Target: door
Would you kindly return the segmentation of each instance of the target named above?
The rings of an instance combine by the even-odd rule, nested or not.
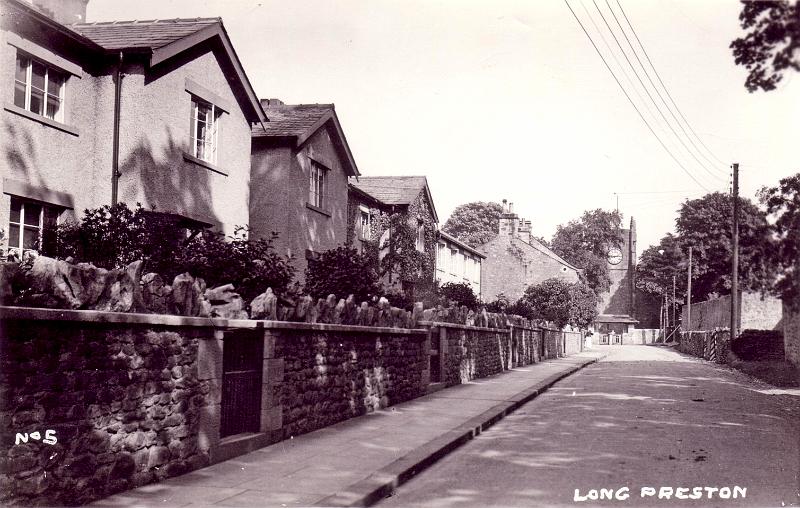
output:
[[[260,422],[263,363],[263,335],[239,331],[227,333],[223,341],[223,384],[221,406],[221,421],[220,436],[224,437],[247,432],[259,432]]]

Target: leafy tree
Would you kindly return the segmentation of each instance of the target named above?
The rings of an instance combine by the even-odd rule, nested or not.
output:
[[[495,202],[482,202],[478,201],[460,205],[456,207],[442,228],[443,231],[473,247],[481,245],[493,239],[499,233],[499,220],[503,212],[502,205]]]
[[[765,187],[760,190],[759,199],[774,220],[770,227],[775,239],[773,247],[770,251],[775,264],[780,270],[775,286],[776,291],[781,294],[785,301],[797,305],[800,295],[800,172],[792,176],[781,179],[778,186],[769,188]]]
[[[333,293],[342,299],[353,294],[357,302],[369,301],[371,297],[380,293],[381,288],[377,271],[377,259],[372,253],[366,252],[360,253],[355,249],[344,246],[321,253],[318,259],[310,259],[305,273],[306,277],[305,288],[307,293],[316,298],[323,298]]]
[[[402,212],[379,217],[382,231],[390,230],[387,251],[380,261],[379,271],[381,276],[389,274],[393,277],[397,276],[404,285],[410,289],[414,287],[423,288],[428,282],[433,280],[434,262],[434,253],[417,249],[418,232],[417,227],[412,225],[407,214]],[[432,229],[425,227],[425,246],[436,245],[432,237],[434,233]],[[372,248],[383,247],[377,245]]]
[[[620,246],[622,242],[620,231],[622,216],[616,211],[607,211],[599,209],[584,212],[580,219],[570,221],[567,225],[559,225],[551,243],[552,250],[574,265],[583,269],[585,282],[598,294],[608,291],[611,281],[608,273],[607,262],[607,250],[613,246]]]
[[[442,285],[439,290],[440,295],[444,298],[453,302],[459,306],[465,306],[472,310],[476,310],[479,306],[479,302],[470,285],[466,283],[455,283],[449,282]]]
[[[693,300],[700,301],[712,296],[730,294],[731,283],[732,229],[732,204],[729,195],[717,192],[709,194],[697,199],[684,202],[678,212],[676,231],[681,250],[685,252],[690,244],[693,248]],[[739,198],[739,278],[741,290],[766,290],[771,287],[775,271],[774,263],[770,255],[769,229],[765,214],[746,198]]]
[[[749,32],[743,37],[738,38],[730,44],[736,64],[746,67],[749,73],[744,85],[750,93],[760,89],[767,91],[773,90],[783,77],[784,72],[790,68],[800,72],[800,1],[775,0],[773,1],[743,1],[742,10],[739,17],[741,28]]]
[[[685,261],[687,256],[680,243],[680,239],[671,233],[669,233],[660,240],[659,244],[648,248],[642,253],[636,268],[636,287],[651,295],[671,294],[673,283],[673,276],[676,276],[676,296],[681,297],[685,296],[686,285]]]
[[[585,283],[569,283],[557,278],[550,278],[537,285],[529,286],[522,297],[520,304],[528,309],[528,318],[545,320],[553,323],[560,328],[568,324],[584,328],[588,327],[594,320],[597,315],[597,297],[593,290]]]

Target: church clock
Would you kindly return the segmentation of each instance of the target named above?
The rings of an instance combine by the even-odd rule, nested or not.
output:
[[[619,264],[622,260],[623,256],[621,251],[617,248],[610,248],[607,254],[607,259],[610,264],[615,265]]]

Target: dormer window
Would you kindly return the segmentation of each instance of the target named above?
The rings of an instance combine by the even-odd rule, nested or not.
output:
[[[64,111],[63,103],[64,97],[65,74],[18,51],[16,59],[14,98],[14,105],[35,114],[40,115],[52,120],[63,123]]]

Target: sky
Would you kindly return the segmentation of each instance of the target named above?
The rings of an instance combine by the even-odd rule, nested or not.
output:
[[[532,221],[534,234],[550,239],[557,226],[579,217],[586,209],[620,209],[626,220],[636,218],[640,253],[673,229],[679,203],[712,191],[730,192],[730,163],[739,162],[741,195],[753,199],[758,188],[800,171],[796,147],[800,134],[800,77],[789,74],[775,91],[748,93],[743,85],[747,70],[734,64],[729,43],[743,34],[737,19],[742,5],[732,0],[538,0],[291,0],[136,0],[89,0],[87,21],[220,16],[256,93],[263,98],[278,98],[287,103],[333,103],[362,175],[427,175],[441,225],[459,203],[509,200],[520,216]],[[621,90],[569,9],[569,4],[658,138],[650,130]],[[633,28],[658,75],[654,73],[629,27]]]

